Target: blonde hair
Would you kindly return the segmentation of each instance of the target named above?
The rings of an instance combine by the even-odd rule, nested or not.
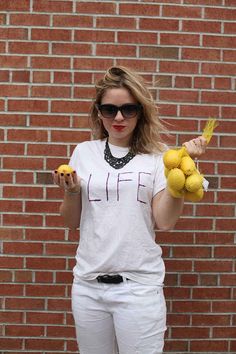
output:
[[[136,73],[125,67],[121,66],[114,66],[109,68],[102,79],[98,81],[95,86],[96,92],[96,98],[92,105],[90,114],[92,121],[92,132],[95,139],[104,139],[109,135],[105,129],[101,120],[98,116],[98,111],[96,107],[97,104],[101,104],[101,102],[106,90],[113,88],[126,88],[134,98],[142,107],[142,109],[130,143],[130,150],[136,154],[139,153],[150,153],[164,151],[164,145],[160,133],[166,131],[166,130],[159,118],[158,109],[144,79]]]

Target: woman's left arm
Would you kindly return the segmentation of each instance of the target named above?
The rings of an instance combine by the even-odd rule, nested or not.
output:
[[[161,230],[167,231],[173,229],[181,214],[183,209],[184,203],[184,198],[175,198],[171,196],[169,192],[167,186],[165,189],[155,195],[152,202],[152,210],[153,214],[157,227]],[[192,158],[196,158],[201,156],[205,152],[207,143],[204,137],[201,136],[191,140],[183,144],[186,148],[189,154]]]

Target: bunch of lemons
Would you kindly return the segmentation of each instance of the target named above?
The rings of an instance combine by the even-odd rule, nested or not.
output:
[[[189,156],[185,147],[178,149],[171,149],[165,152],[163,157],[163,161],[165,166],[165,175],[167,179],[168,190],[173,197],[178,198],[184,197],[187,201],[196,202],[200,201],[203,197],[204,193],[203,187],[203,183],[204,177],[200,173],[197,168],[193,159]]]

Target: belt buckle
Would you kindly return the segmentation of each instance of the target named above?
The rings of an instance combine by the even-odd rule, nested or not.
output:
[[[98,276],[97,278],[98,282],[101,282],[111,284],[117,284],[123,282],[123,277],[121,275],[117,274],[118,275],[112,275],[106,274],[102,276]]]

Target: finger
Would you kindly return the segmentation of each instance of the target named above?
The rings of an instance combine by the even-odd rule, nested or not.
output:
[[[65,178],[64,173],[60,173],[59,176],[59,185],[62,189],[66,189],[67,187],[66,181]]]
[[[187,150],[189,155],[193,158],[198,157],[200,152],[200,149],[198,145],[194,140],[190,140],[190,141],[185,143],[185,146]]]
[[[67,189],[71,189],[75,187],[75,186],[72,175],[71,173],[68,173],[65,178],[66,188]]]
[[[201,136],[199,138],[200,142],[201,140],[201,144],[206,150],[207,145],[207,141],[205,137]]]
[[[76,172],[77,171],[73,171],[72,176],[73,181],[75,185],[79,185],[80,183],[80,179]]]
[[[193,138],[193,143],[195,147],[195,154],[197,157],[201,155],[203,149],[202,146],[201,140],[198,138],[194,139]]]
[[[72,177],[71,179],[71,173],[67,173],[65,174],[64,175],[64,176],[66,184],[70,184],[68,183],[71,182]]]
[[[57,170],[56,170],[52,172],[53,183],[58,185],[59,181],[59,178]]]
[[[206,149],[207,143],[206,139],[203,137],[201,138],[200,136],[196,141],[196,145],[198,148],[198,152],[200,156],[202,154],[205,153]]]
[[[184,143],[183,144],[186,148],[189,154],[192,158],[200,157],[203,153],[204,154],[206,149],[207,143],[206,139],[202,136],[200,136]]]
[[[201,148],[201,143],[199,139],[197,138],[198,139],[193,139],[192,142],[193,146],[192,144],[194,150],[197,152],[200,152]]]
[[[183,144],[186,148],[190,156],[192,153],[195,149],[195,145],[191,139],[190,141],[186,142]]]
[[[190,147],[194,146],[194,139],[192,139],[188,141],[182,144],[187,147],[188,145],[189,147],[192,146]]]
[[[193,139],[197,145],[198,145],[205,149],[207,145],[207,141],[203,136],[199,136],[198,138]]]

